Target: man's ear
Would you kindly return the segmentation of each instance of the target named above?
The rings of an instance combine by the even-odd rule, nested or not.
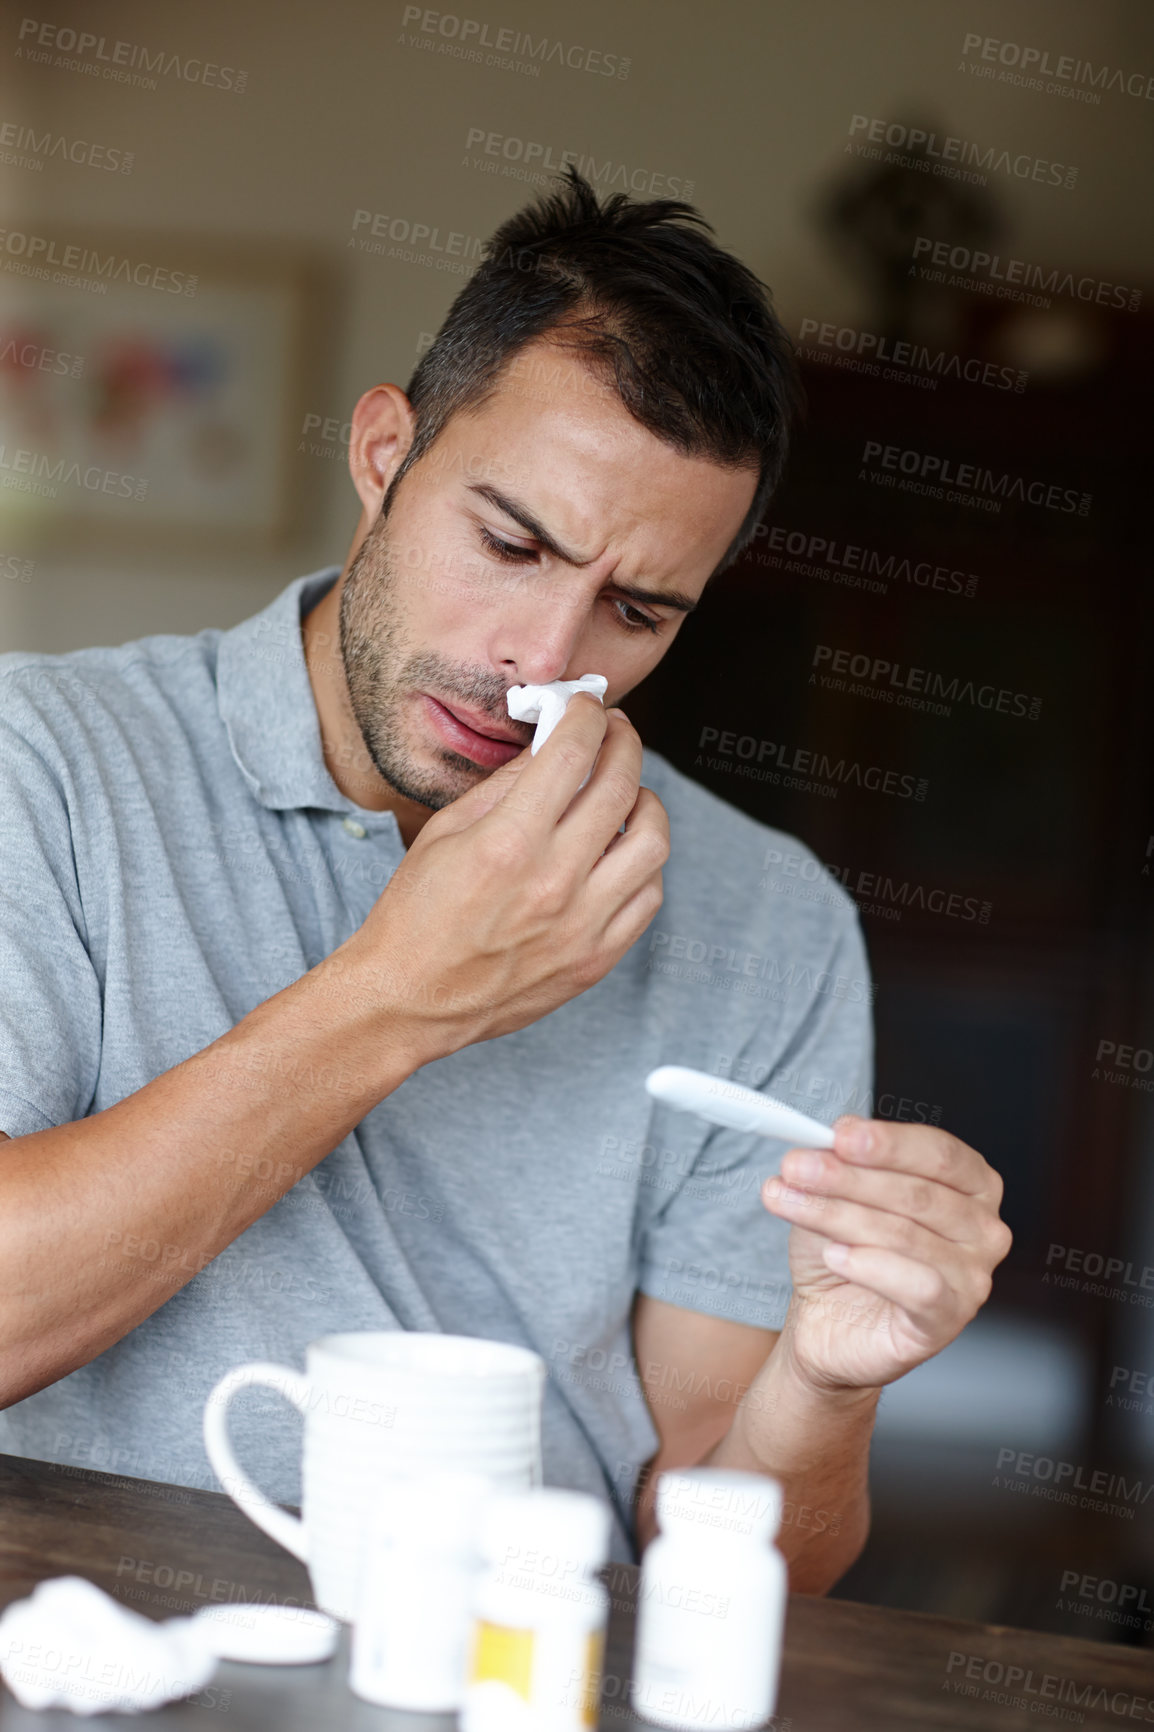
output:
[[[352,415],[348,459],[351,476],[368,522],[375,521],[388,487],[410,447],[415,429],[415,416],[406,394],[395,384],[379,384],[363,394],[355,406]]]

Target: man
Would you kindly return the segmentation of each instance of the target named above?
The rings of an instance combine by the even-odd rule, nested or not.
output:
[[[619,1559],[652,1535],[652,1469],[709,1461],[778,1475],[789,1503],[784,1539],[796,1589],[824,1592],[858,1553],[867,1529],[866,1457],[879,1388],[946,1345],[982,1303],[1007,1244],[997,1177],[979,1156],[939,1130],[843,1120],[835,1154],[791,1151],[771,1180],[773,1147],[658,1106],[644,1093],[644,1075],[663,1061],[723,1070],[723,1054],[830,1086],[857,1100],[870,1079],[869,977],[852,904],[767,893],[765,855],[784,840],[686,779],[642,744],[617,703],[659,662],[711,576],[733,560],[751,536],[783,464],[793,391],[789,347],[754,276],[712,242],[689,206],[608,202],[573,173],[563,191],[504,224],[409,386],[377,385],[354,408],[349,463],[363,512],[345,565],[294,581],[266,610],[230,631],[147,638],[113,649],[0,658],[5,869],[0,887],[0,1123],[9,1138],[0,1165],[0,1449],[184,1484],[209,1484],[199,1416],[213,1381],[242,1359],[301,1362],[307,1341],[337,1328],[441,1330],[527,1343],[546,1357],[545,1478],[609,1498]],[[297,1436],[287,1415],[236,1404],[239,1457],[273,1496],[295,1499]],[[604,673],[607,709],[579,694],[538,756],[504,704],[509,686]]]

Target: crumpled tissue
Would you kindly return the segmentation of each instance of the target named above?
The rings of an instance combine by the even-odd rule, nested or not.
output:
[[[40,1583],[30,1597],[13,1603],[0,1617],[0,1674],[21,1705],[36,1709],[61,1706],[83,1716],[108,1711],[141,1712],[194,1693],[210,1681],[218,1664],[210,1633],[193,1618],[174,1618],[157,1623],[124,1606],[86,1579],[69,1575]]]
[[[557,681],[540,685],[531,684],[511,687],[507,693],[507,708],[511,719],[538,723],[531,747],[531,756],[536,754],[560,719],[573,695],[580,691],[586,691],[603,701],[608,682],[605,676],[587,674],[574,681]]]

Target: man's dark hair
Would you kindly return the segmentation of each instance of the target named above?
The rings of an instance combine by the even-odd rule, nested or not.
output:
[[[591,366],[612,381],[623,405],[637,421],[681,453],[760,473],[751,508],[715,571],[731,565],[752,538],[786,461],[791,423],[802,401],[792,344],[772,310],[769,291],[747,267],[709,238],[714,229],[692,205],[676,200],[633,201],[619,192],[600,205],[593,187],[570,164],[567,185],[513,215],[494,232],[476,272],[454,301],[436,338],[418,364],[406,391],[415,412],[414,440],[392,484],[426,453],[454,414],[479,407],[496,390],[502,370],[526,343],[543,336],[578,346]]]

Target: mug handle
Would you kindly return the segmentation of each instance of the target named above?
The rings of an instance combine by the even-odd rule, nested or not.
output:
[[[268,1362],[254,1362],[234,1368],[218,1382],[208,1396],[203,1415],[204,1444],[212,1466],[228,1495],[257,1526],[301,1561],[308,1564],[308,1540],[304,1522],[273,1503],[253,1483],[236,1460],[228,1434],[227,1409],[234,1394],[246,1387],[265,1386],[286,1397],[306,1417],[310,1390],[309,1378],[295,1370]]]

